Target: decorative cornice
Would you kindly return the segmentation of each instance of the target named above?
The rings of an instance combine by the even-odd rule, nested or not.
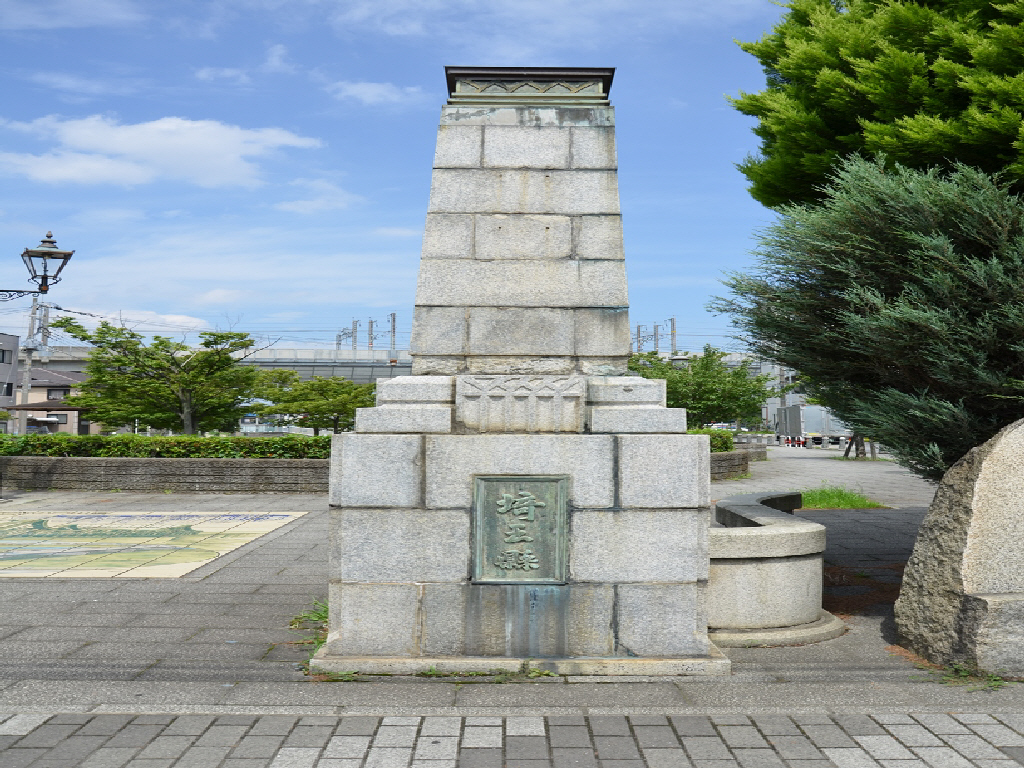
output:
[[[449,66],[445,68],[449,92],[449,105],[504,106],[606,106],[615,68],[471,67]]]

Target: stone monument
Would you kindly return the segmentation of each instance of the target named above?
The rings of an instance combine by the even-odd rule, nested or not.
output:
[[[895,609],[897,629],[916,653],[941,665],[957,663],[1010,677],[1024,677],[1024,456],[1024,419],[1007,427],[983,445],[973,449],[946,472],[919,532]]]
[[[626,375],[630,340],[612,108],[608,101],[613,69],[481,68],[447,67],[449,101],[442,109],[416,299],[412,339],[413,375],[379,382],[376,408],[359,409],[354,431],[334,437],[330,496],[332,546],[329,635],[312,665],[319,670],[400,673],[516,669],[526,664],[568,674],[725,674],[729,661],[708,641],[705,596],[708,575],[709,447],[707,436],[685,434],[685,410],[665,408],[665,383]]]

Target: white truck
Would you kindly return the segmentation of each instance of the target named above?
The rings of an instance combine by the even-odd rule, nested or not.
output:
[[[783,439],[797,440],[804,444],[826,445],[839,442],[840,438],[852,438],[852,430],[822,405],[793,405],[776,409],[776,433]]]

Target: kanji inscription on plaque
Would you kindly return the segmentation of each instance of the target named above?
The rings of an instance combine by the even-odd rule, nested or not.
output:
[[[565,555],[567,540],[568,476],[476,476],[474,480],[474,581],[488,583],[565,583]]]

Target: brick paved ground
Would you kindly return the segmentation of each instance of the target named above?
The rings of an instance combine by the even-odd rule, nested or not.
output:
[[[973,712],[849,715],[818,714],[759,716],[732,715],[536,716],[509,717],[483,716],[373,716],[121,715],[0,715],[0,764],[6,767],[89,768],[427,768],[783,768],[970,768],[1012,768],[1024,759],[1024,716]]]
[[[326,768],[570,768],[868,768],[1012,767],[1024,763],[1024,685],[983,692],[943,685],[894,651],[891,606],[862,595],[862,584],[837,582],[828,588],[838,600],[851,590],[869,603],[848,621],[849,632],[836,640],[804,647],[729,649],[734,674],[727,678],[540,678],[501,685],[469,679],[361,678],[354,682],[310,682],[296,666],[307,655],[287,621],[325,593],[327,558],[325,498],[316,496],[214,496],[52,493],[23,495],[3,509],[33,510],[308,511],[304,517],[180,579],[0,579],[0,713],[0,767],[241,768],[307,766]],[[811,488],[826,477],[903,508],[891,510],[814,511],[803,514],[829,528],[828,564],[841,574],[893,589],[928,501],[930,487],[887,462],[838,462],[821,452],[775,449],[771,461],[753,464],[751,480],[714,484],[715,497],[753,490]]]

